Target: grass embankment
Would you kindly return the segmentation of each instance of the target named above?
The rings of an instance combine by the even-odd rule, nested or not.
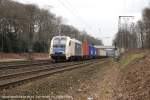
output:
[[[109,63],[111,63],[111,67],[109,67],[109,68],[105,73],[107,74],[104,76],[104,80],[101,83],[100,95],[101,99],[99,100],[122,100],[117,98],[120,96],[117,96],[121,94],[120,93],[119,91],[118,93],[118,88],[120,92],[121,86],[120,88],[119,85],[120,87],[120,81],[121,83],[124,79],[122,78],[126,76],[126,73],[128,73],[130,69],[134,68],[133,66],[129,66],[135,63],[137,61],[138,61],[144,57],[146,53],[140,52],[128,52],[124,54],[123,55],[118,62],[117,62],[113,60]],[[131,67],[133,68],[130,68]]]
[[[149,87],[150,79],[149,75],[150,69],[149,67],[150,61],[149,53],[145,50],[141,51],[135,52],[130,52],[123,55],[120,60],[119,63],[120,76],[118,77],[117,86],[115,89],[115,97],[114,95],[115,100],[150,100],[147,98],[150,98],[150,94],[149,93],[150,89]]]
[[[124,71],[128,69],[128,65],[135,62],[135,61],[139,61],[138,60],[145,57],[145,53],[141,52],[137,52],[139,53],[130,53],[124,56],[120,59],[119,64],[121,70]]]

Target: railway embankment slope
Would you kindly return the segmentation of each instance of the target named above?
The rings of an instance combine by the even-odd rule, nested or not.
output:
[[[117,82],[117,88],[115,90],[115,96],[114,96],[116,100],[149,100],[150,98],[150,52],[145,50],[143,51],[138,51],[130,52],[130,53],[123,56],[120,62],[120,75]]]

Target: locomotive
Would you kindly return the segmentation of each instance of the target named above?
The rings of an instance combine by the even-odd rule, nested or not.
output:
[[[70,60],[77,59],[81,59],[82,55],[82,43],[79,41],[75,39],[71,39],[70,37],[66,36],[56,36],[52,38],[51,43],[50,52],[50,56],[52,60]]]

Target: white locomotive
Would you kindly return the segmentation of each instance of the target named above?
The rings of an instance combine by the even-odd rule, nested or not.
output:
[[[79,41],[75,39],[71,39],[70,37],[66,36],[56,36],[52,38],[51,42],[50,51],[49,55],[51,59],[56,61],[59,60],[69,60],[80,59],[82,56],[82,43]]]

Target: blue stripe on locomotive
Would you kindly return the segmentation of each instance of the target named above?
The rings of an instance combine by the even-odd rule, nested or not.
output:
[[[54,54],[57,53],[65,53],[65,48],[59,47],[55,48],[54,46],[53,50]]]

